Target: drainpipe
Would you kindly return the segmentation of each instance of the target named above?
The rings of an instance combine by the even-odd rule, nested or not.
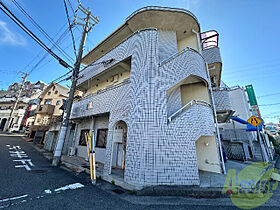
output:
[[[198,52],[199,50],[200,54],[202,54],[202,50],[201,43],[200,33],[196,32],[193,28],[192,31],[195,35],[196,33],[197,38]]]
[[[208,67],[208,64],[205,62],[206,69],[208,78],[210,82],[209,85],[209,90],[211,98],[213,110],[214,119],[216,127],[216,132],[218,140],[218,142],[222,164],[223,173],[226,174],[225,164],[224,161],[222,149],[221,143],[220,134],[218,126],[217,116],[216,114],[216,110],[213,94],[211,83]]]

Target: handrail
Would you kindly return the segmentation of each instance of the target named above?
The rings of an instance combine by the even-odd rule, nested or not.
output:
[[[210,107],[211,109],[211,104],[210,104],[207,102],[202,100],[196,99],[195,100],[191,100],[190,102],[186,104],[182,107],[169,117],[168,118],[168,123],[170,123],[171,122],[173,117],[174,117],[178,114],[182,112],[183,110],[187,108],[188,110],[192,105],[197,104],[198,104]]]
[[[237,86],[227,87],[215,87],[214,86],[213,91],[228,91],[235,90],[241,88],[240,86],[236,85]]]
[[[159,66],[161,66],[165,64],[173,59],[177,57],[183,53],[187,51],[193,51],[199,54],[200,55],[202,55],[198,52],[199,51],[195,49],[190,47],[187,47],[183,49],[178,52],[177,52],[169,57],[169,58],[166,59],[161,62],[160,62]]]

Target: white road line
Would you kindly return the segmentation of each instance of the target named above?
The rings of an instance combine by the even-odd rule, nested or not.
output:
[[[74,184],[66,185],[66,186],[59,188],[55,189],[54,191],[56,192],[63,191],[71,189],[71,190],[81,188],[85,186],[80,183],[76,183]]]
[[[29,196],[26,194],[24,195],[10,198],[8,198],[0,200],[0,203],[8,201],[15,200],[27,197]]]
[[[52,191],[48,189],[43,191],[47,194],[51,194],[52,192]]]

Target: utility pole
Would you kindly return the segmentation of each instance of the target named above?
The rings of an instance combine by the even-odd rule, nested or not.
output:
[[[18,95],[17,95],[15,103],[11,111],[10,115],[6,124],[6,129],[5,127],[4,131],[8,131],[9,133],[10,129],[10,125],[12,117],[13,114],[17,106],[19,99],[21,95],[21,93],[23,89],[24,85],[26,79],[29,74],[20,71],[19,73],[23,74],[21,86],[19,90]]]
[[[76,14],[74,22],[76,22],[75,23],[83,26],[82,39],[81,37],[78,53],[75,64],[74,63],[74,68],[72,76],[72,84],[70,89],[69,98],[66,105],[66,109],[63,118],[62,124],[60,130],[58,141],[56,147],[52,164],[56,166],[59,164],[65,139],[70,117],[76,85],[78,78],[78,74],[79,74],[82,57],[83,52],[85,43],[86,37],[89,31],[91,31],[93,26],[99,22],[99,18],[92,16],[90,9],[85,9],[81,4],[79,0],[79,5],[77,11],[79,10],[86,15],[86,18],[79,18]],[[75,21],[78,19],[85,23],[86,24]],[[91,23],[92,20],[95,23]]]

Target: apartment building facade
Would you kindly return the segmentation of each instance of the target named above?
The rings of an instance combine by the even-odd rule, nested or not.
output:
[[[127,18],[124,24],[84,56],[82,62],[89,66],[81,72],[78,82],[78,89],[84,93],[83,98],[73,104],[71,119],[76,123],[74,138],[72,149],[76,150],[77,156],[87,158],[87,149],[84,134],[90,132],[94,133],[96,160],[103,168],[103,177],[121,177],[126,183],[136,187],[165,184],[170,185],[196,185],[200,184],[199,175],[199,170],[221,173],[222,169],[222,163],[219,156],[220,143],[216,137],[214,109],[210,78],[207,64],[202,54],[199,22],[195,16],[187,10],[158,7],[146,7],[136,11]]]
[[[35,113],[35,119],[30,129],[30,138],[34,138],[34,142],[43,144],[44,142],[43,141],[45,137],[46,132],[48,131],[49,127],[52,123],[57,121],[57,118],[61,117],[63,110],[61,109],[62,103],[63,105],[63,100],[67,100],[68,96],[69,89],[64,87],[61,85],[53,82],[39,95],[40,103],[36,108]]]

